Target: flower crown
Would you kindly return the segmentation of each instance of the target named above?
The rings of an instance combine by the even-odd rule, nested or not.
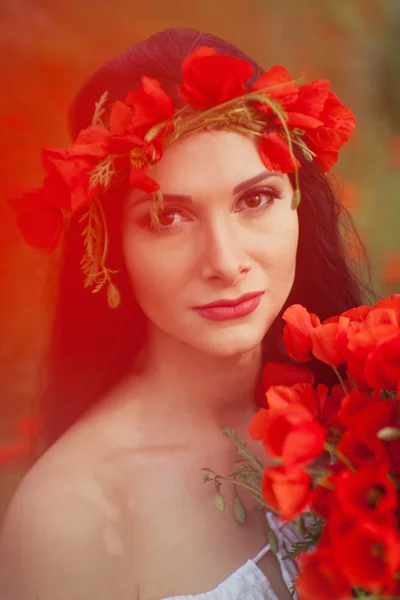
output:
[[[253,66],[245,60],[219,54],[211,47],[202,46],[194,50],[183,62],[180,96],[184,106],[175,111],[173,101],[165,92],[157,80],[143,75],[140,89],[128,92],[124,102],[118,100],[106,109],[107,91],[95,105],[92,124],[81,131],[69,148],[47,148],[42,150],[42,164],[47,173],[41,188],[30,188],[8,203],[17,211],[17,223],[27,243],[34,247],[53,252],[63,232],[65,221],[81,208],[85,211],[81,219],[87,222],[83,230],[84,250],[81,267],[85,277],[85,287],[94,286],[93,293],[107,286],[108,306],[117,307],[120,301],[118,289],[111,280],[112,271],[106,267],[108,244],[106,221],[101,199],[119,177],[126,176],[129,186],[153,194],[152,224],[157,228],[159,208],[163,205],[159,184],[146,174],[147,167],[158,162],[169,145],[179,139],[200,131],[225,130],[259,136],[261,157],[268,170],[295,174],[295,186],[292,207],[296,209],[300,201],[298,171],[300,164],[292,149],[297,145],[308,160],[315,161],[325,173],[337,162],[339,148],[350,138],[355,124],[354,114],[331,92],[329,80],[316,80],[300,86],[291,78],[283,66],[275,65],[257,79],[246,94],[246,83],[253,73]]]

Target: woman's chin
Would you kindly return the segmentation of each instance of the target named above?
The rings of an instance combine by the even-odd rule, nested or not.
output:
[[[265,335],[265,331],[231,331],[225,330],[216,335],[203,335],[197,338],[194,345],[200,350],[206,353],[221,357],[231,357],[247,353],[259,347]]]

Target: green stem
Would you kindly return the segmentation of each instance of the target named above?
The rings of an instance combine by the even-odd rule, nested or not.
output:
[[[227,482],[234,483],[234,485],[240,485],[248,490],[251,495],[255,499],[261,504],[265,507],[265,504],[262,498],[262,496],[258,491],[251,487],[241,482],[236,480],[232,482],[232,479],[226,478],[222,476],[216,475],[217,478]]]
[[[356,472],[356,469],[349,459],[335,446],[334,445],[327,442],[325,442],[324,445],[324,449],[329,452],[333,454],[345,464],[352,472]]]
[[[339,371],[336,367],[332,367],[336,374],[342,387],[344,391],[345,395],[347,395],[348,391],[346,387],[343,379]]]
[[[349,375],[348,371],[346,371],[346,375],[348,380],[349,381],[352,388],[352,389],[357,391],[358,389],[357,385],[356,384],[352,378]]]

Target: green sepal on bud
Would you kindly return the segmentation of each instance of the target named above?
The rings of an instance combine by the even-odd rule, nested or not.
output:
[[[234,514],[236,521],[240,523],[241,524],[245,524],[247,521],[247,515],[245,507],[241,499],[238,495],[235,495],[234,502]]]
[[[120,304],[120,294],[116,286],[111,282],[109,282],[107,290],[107,302],[109,307],[112,308],[117,308]]]
[[[221,494],[217,489],[214,493],[214,497],[216,506],[220,512],[223,512],[225,508],[225,502]]]
[[[295,189],[293,194],[291,208],[293,209],[291,210],[296,210],[298,207],[300,203],[301,199],[301,194],[300,189]]]

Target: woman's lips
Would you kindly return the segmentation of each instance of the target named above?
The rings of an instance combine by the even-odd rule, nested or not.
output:
[[[254,294],[249,294],[245,296],[237,302],[233,304],[229,304],[230,301],[224,301],[220,304],[214,303],[200,307],[196,307],[194,310],[204,317],[210,320],[220,321],[225,320],[238,318],[246,316],[254,312],[260,303],[263,292],[261,292]]]

